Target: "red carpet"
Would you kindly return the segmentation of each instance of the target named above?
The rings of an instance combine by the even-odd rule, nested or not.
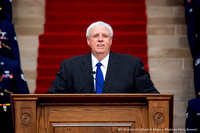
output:
[[[142,59],[145,66],[146,70],[148,70],[147,49],[147,40],[146,27],[147,21],[145,0],[103,0],[99,1],[89,0],[75,0],[71,1],[67,0],[46,0],[46,21],[44,27],[44,33],[39,36],[38,63],[37,70],[36,89],[35,93],[46,93],[50,87],[52,82],[55,77],[56,73],[59,69],[62,60],[78,55],[85,54],[91,51],[87,44],[85,34],[87,27],[92,23],[98,21],[103,21],[110,24],[114,31],[114,36],[111,51],[121,53],[133,55],[138,57]]]

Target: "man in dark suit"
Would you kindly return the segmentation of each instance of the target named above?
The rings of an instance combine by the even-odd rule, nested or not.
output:
[[[200,57],[200,0],[185,0],[185,13],[187,25],[187,30],[188,40],[191,52],[193,59],[194,76],[194,80],[195,92],[197,98],[198,96],[198,92],[200,92]]]
[[[105,23],[101,21],[99,21],[90,25],[87,30],[86,34],[87,42],[90,47],[92,52],[85,55],[77,56],[63,61],[60,67],[60,71],[56,74],[56,78],[53,82],[51,87],[47,93],[159,93],[154,86],[151,80],[150,81],[150,76],[145,70],[142,62],[139,58],[128,55],[115,53],[114,52],[110,52],[110,48],[112,43],[113,31],[110,25]],[[100,63],[100,66],[96,65]],[[101,89],[99,92],[99,87]]]

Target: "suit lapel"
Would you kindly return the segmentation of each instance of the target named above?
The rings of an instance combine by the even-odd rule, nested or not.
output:
[[[108,65],[106,76],[104,84],[104,88],[108,90],[108,92],[111,87],[113,80],[116,75],[118,68],[118,60],[115,54],[115,53],[110,52],[110,55]]]
[[[92,74],[92,64],[91,57],[91,53],[89,53],[85,55],[85,59],[83,59],[81,67],[85,82],[91,78]],[[89,91],[89,90],[87,91],[91,92],[92,91],[93,93],[94,87],[93,81],[92,84],[92,88],[86,88],[89,89],[93,89]],[[92,81],[94,80],[90,80]]]
[[[84,76],[85,79],[89,79],[91,77],[92,67],[91,54],[90,53],[85,55],[85,59],[83,59],[81,69],[82,67],[82,72]]]

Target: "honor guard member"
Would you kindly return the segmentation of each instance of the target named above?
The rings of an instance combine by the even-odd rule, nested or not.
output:
[[[193,99],[188,102],[188,105],[186,115],[186,133],[200,133],[200,97],[196,97],[198,98]],[[200,96],[200,91],[199,94]]]
[[[3,15],[3,20],[5,20],[11,22],[12,22],[12,0],[1,0],[2,4],[2,8],[4,12],[3,13],[4,17]]]
[[[4,12],[5,20],[12,22],[12,0],[4,0],[4,4],[5,10]]]
[[[16,35],[14,29],[14,25],[10,22],[3,20],[2,19],[3,14],[3,10],[0,10],[0,56],[1,56],[15,60],[19,62],[20,64],[20,56],[18,44],[16,37]],[[1,8],[1,4],[0,2],[0,6]]]
[[[200,57],[200,0],[185,0],[185,14],[187,25],[187,30],[188,40],[191,52],[193,59],[194,76],[194,80],[195,92],[197,98],[198,96],[198,92],[200,92]]]
[[[10,103],[10,94],[14,93],[17,94],[28,94],[29,92],[26,80],[21,70],[19,62],[4,57],[0,57],[0,66],[2,70],[2,74],[1,78],[2,80],[0,84],[0,127],[1,131],[5,131],[5,133],[14,133],[13,130],[13,125],[11,108]]]

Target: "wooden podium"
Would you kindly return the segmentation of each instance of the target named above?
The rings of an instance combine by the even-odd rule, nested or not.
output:
[[[150,132],[158,132],[168,133],[173,127],[173,95],[167,94],[100,94],[12,94],[11,98],[13,113],[15,133],[95,133],[111,133]]]

